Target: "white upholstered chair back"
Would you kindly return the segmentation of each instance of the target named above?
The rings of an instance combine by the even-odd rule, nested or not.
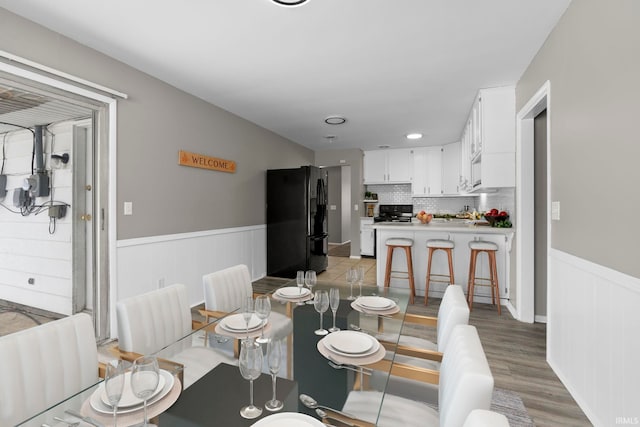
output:
[[[98,381],[98,357],[92,319],[88,314],[81,313],[0,337],[0,426],[12,426],[40,412],[50,406],[76,393]]]
[[[475,409],[489,410],[493,391],[494,381],[475,326],[467,325],[458,325],[453,330],[441,365],[439,387],[439,403],[440,425],[444,427],[463,425],[467,416]]]
[[[167,287],[125,299],[118,302],[116,307],[118,328],[118,345],[120,350],[142,354],[152,354],[192,332],[192,318],[185,285],[181,284],[176,284]]]
[[[492,411],[476,409],[472,411],[466,419],[463,427],[509,427],[509,423],[506,416]]]
[[[253,295],[251,278],[247,265],[241,264],[215,272],[207,274],[203,276],[203,282],[205,302],[205,309],[213,311],[231,312],[241,308],[243,299]]]
[[[455,326],[468,324],[469,318],[469,308],[461,286],[457,285],[449,285],[446,289],[438,311],[437,330],[437,343],[438,351],[444,353],[449,338]]]

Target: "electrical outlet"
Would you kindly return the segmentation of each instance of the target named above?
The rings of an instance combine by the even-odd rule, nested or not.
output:
[[[124,215],[132,215],[133,213],[132,202],[124,202]]]
[[[560,202],[558,201],[552,201],[551,206],[551,219],[554,220],[559,221],[560,219]]]

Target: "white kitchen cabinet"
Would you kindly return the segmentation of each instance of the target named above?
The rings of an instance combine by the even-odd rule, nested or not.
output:
[[[393,149],[391,150],[377,150],[364,152],[363,169],[364,184],[388,184],[411,183],[413,166],[411,149]]]
[[[442,147],[442,194],[447,195],[455,195],[459,194],[460,168],[461,145],[460,141],[455,143],[447,144]]]
[[[423,147],[413,149],[413,169],[414,175],[412,183],[412,193],[414,197],[424,197],[442,195],[442,169],[443,167],[442,146],[434,146],[432,147]]]
[[[361,255],[374,256],[374,252],[375,236],[373,226],[373,218],[361,218],[360,225],[360,251]]]
[[[480,191],[493,188],[510,187],[515,186],[515,86],[507,86],[480,90],[470,112],[467,124],[462,134],[462,157],[460,182],[466,191]]]

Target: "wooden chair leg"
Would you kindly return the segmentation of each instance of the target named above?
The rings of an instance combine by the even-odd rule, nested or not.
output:
[[[393,247],[389,246],[388,245],[387,252],[386,267],[385,274],[384,287],[389,287],[390,283],[391,272],[392,264],[393,251]]]
[[[471,250],[470,257],[469,277],[468,282],[468,302],[470,311],[472,311],[475,279],[475,272],[477,252],[476,250]]]
[[[498,278],[497,269],[496,258],[496,254],[493,250],[490,257],[492,276],[492,284],[495,288],[496,299],[497,307],[498,314],[501,315],[501,310],[500,295]]]
[[[413,304],[415,296],[415,288],[413,268],[412,257],[412,247],[405,247],[406,256],[407,260],[407,267],[408,275],[410,290],[410,303]]]
[[[429,248],[428,257],[428,262],[426,280],[425,292],[424,303],[426,306],[428,303],[428,297],[430,284],[431,268],[432,259],[433,253],[433,248]]]

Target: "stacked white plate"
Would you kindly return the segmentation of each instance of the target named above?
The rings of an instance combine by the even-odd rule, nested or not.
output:
[[[242,333],[247,331],[247,324],[245,321],[242,313],[239,313],[228,316],[224,318],[220,322],[220,327],[225,330],[232,333]],[[254,314],[253,314],[248,324],[248,331],[251,332],[260,329],[262,325],[262,321]]]
[[[131,372],[125,372],[125,383],[122,396],[117,409],[117,414],[124,414],[143,409],[143,400],[134,395],[131,386]],[[147,405],[151,405],[166,396],[172,389],[174,382],[174,376],[166,370],[160,370],[159,382],[157,387],[152,396],[148,398]],[[113,407],[109,404],[103,382],[90,397],[90,405],[96,412],[111,415],[113,412]]]
[[[252,427],[326,427],[323,423],[312,417],[302,413],[286,412],[266,416],[252,425]]]
[[[312,292],[307,288],[301,288],[289,286],[290,287],[285,287],[277,289],[273,294],[280,298],[295,300],[308,296]]]
[[[323,344],[328,351],[344,357],[367,357],[377,352],[380,348],[380,344],[377,339],[365,333],[356,331],[347,330],[331,333],[321,340]]]
[[[392,300],[384,297],[376,296],[363,296],[358,298],[353,302],[360,307],[366,310],[375,311],[379,311],[383,312],[388,311],[396,307],[396,303]]]

